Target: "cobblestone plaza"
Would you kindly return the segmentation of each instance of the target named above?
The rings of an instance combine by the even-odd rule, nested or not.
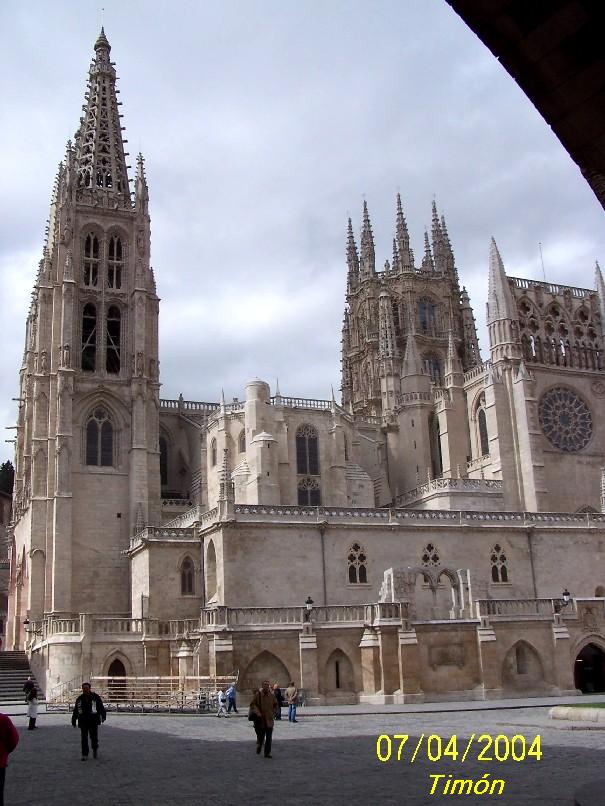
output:
[[[6,786],[6,803],[12,806],[62,806],[66,804],[137,806],[245,804],[408,804],[418,806],[458,797],[442,793],[450,772],[455,779],[479,781],[484,775],[505,781],[503,795],[464,795],[465,803],[481,803],[491,799],[516,806],[572,806],[574,792],[581,784],[600,778],[605,747],[605,730],[549,721],[547,708],[496,709],[490,710],[404,713],[385,708],[383,713],[363,714],[360,709],[301,710],[299,724],[276,723],[272,760],[255,755],[252,725],[242,716],[219,720],[212,716],[110,715],[101,729],[99,759],[80,762],[79,733],[70,727],[68,714],[42,714],[38,721],[40,729],[28,734],[25,715],[14,716],[22,741],[10,760]],[[479,747],[476,743],[462,765],[461,756],[472,733],[508,736],[523,735],[529,740],[541,735],[541,760],[477,762]],[[453,733],[459,737],[459,758],[429,762],[426,740],[431,734],[449,738]],[[393,760],[382,763],[376,757],[376,738],[381,734],[410,734],[399,763],[395,760],[398,741],[393,741]],[[426,737],[413,764],[410,759],[421,735]],[[432,796],[433,775],[443,775]],[[437,743],[433,739],[432,754],[437,755]]]

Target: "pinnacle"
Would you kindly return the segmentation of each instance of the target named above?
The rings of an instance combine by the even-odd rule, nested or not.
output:
[[[96,41],[94,47],[95,52],[100,48],[107,48],[110,52],[111,47],[109,42],[104,31],[104,27],[102,27],[99,35]]]

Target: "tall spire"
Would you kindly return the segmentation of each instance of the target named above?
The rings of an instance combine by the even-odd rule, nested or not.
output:
[[[598,294],[599,300],[599,310],[601,317],[601,326],[605,336],[605,285],[602,273],[598,261],[595,261],[595,288]]]
[[[347,243],[346,254],[348,270],[347,282],[348,292],[357,286],[359,279],[359,259],[353,231],[351,218],[349,216],[348,221]]]
[[[89,71],[88,89],[85,95],[86,104],[75,139],[75,167],[78,179],[78,187],[88,189],[93,192],[108,192],[121,198],[122,206],[129,207],[130,203],[127,168],[122,133],[121,116],[118,109],[121,103],[117,101],[116,74],[113,64],[110,60],[111,48],[103,28],[94,46],[95,56]]]
[[[374,243],[368,209],[366,200],[364,201],[363,210],[363,223],[360,246],[361,250],[360,271],[361,275],[369,275],[375,273],[375,256]]]
[[[444,248],[445,260],[445,270],[455,279],[457,286],[459,283],[458,274],[456,269],[454,256],[448,232],[444,215],[441,215],[441,230]]]
[[[410,244],[407,224],[403,212],[400,193],[397,193],[396,214],[396,240],[399,262],[399,270],[405,272],[414,270],[414,256]]]
[[[139,152],[137,159],[137,164],[135,176],[135,207],[145,213],[148,211],[149,194],[144,165],[144,156]]]
[[[502,260],[495,241],[492,236],[490,248],[487,314],[487,324],[502,319],[518,319],[512,295]]]
[[[446,246],[438,214],[435,199],[432,202],[432,216],[431,229],[432,247],[435,269],[437,272],[445,274],[447,270],[447,259]]]
[[[424,255],[421,266],[421,271],[430,272],[435,272],[435,265],[432,256],[428,233],[425,229],[424,241],[425,247]]]

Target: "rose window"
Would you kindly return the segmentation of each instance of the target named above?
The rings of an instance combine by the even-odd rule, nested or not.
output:
[[[585,447],[592,437],[593,425],[591,412],[585,402],[576,394],[570,390],[562,387],[555,387],[546,393],[540,402],[539,413],[540,426],[548,440],[556,447],[565,452],[573,452],[578,451]]]

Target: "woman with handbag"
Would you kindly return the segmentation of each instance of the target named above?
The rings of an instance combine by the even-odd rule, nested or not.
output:
[[[272,740],[272,736],[274,724],[274,716],[277,704],[277,701],[271,689],[271,685],[269,681],[265,680],[262,684],[262,688],[256,692],[250,704],[249,715],[249,720],[253,722],[256,735],[256,753],[260,754],[264,743],[264,754],[265,758],[271,758]]]

